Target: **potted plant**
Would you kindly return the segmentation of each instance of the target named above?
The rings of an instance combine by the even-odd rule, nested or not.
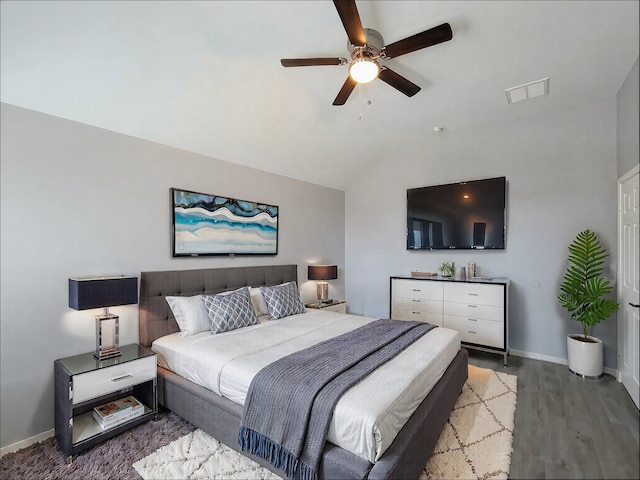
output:
[[[568,247],[570,264],[565,273],[560,288],[560,292],[557,297],[560,304],[570,312],[571,319],[582,323],[583,335],[572,334],[568,335],[567,340],[569,369],[574,373],[587,378],[601,378],[603,371],[603,348],[601,340],[589,335],[592,327],[607,319],[619,308],[618,303],[610,299],[602,298],[612,292],[612,287],[607,279],[603,277],[605,259],[608,255],[606,250],[599,242],[595,234],[589,230],[581,231]]]
[[[455,262],[442,262],[439,268],[442,277],[446,278],[453,277],[455,274],[456,270],[456,266]]]

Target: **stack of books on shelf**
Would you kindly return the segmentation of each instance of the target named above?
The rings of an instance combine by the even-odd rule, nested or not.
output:
[[[98,406],[93,409],[93,416],[99,425],[104,429],[113,427],[142,415],[144,412],[144,405],[137,400],[132,396],[129,396]]]

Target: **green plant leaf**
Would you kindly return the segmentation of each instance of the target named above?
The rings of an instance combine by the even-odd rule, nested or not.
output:
[[[557,298],[562,307],[571,313],[571,318],[582,323],[584,335],[587,336],[591,327],[609,318],[619,307],[618,303],[612,300],[601,298],[612,292],[612,287],[609,281],[602,277],[605,261],[608,255],[607,251],[599,242],[595,233],[589,230],[584,230],[578,234],[568,248],[569,252],[568,259],[570,263],[566,270],[559,288]]]

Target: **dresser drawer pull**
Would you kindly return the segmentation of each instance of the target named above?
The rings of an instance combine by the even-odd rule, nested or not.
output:
[[[473,331],[468,331],[468,333],[473,334],[477,334],[477,332]]]
[[[473,296],[479,296],[479,294],[477,293],[468,293],[468,295]]]
[[[468,318],[468,320],[473,322],[477,322],[477,319],[472,318]]]
[[[471,308],[477,308],[477,305],[472,304],[468,304],[468,307]]]
[[[412,311],[412,314],[414,314],[418,315],[422,312],[416,311]]]
[[[132,376],[131,374],[126,374],[128,375],[119,376],[121,377],[116,377],[111,379],[112,382],[116,382],[129,378],[133,377]]]
[[[417,292],[421,292],[421,289],[414,289],[416,288],[412,289],[412,291]]]
[[[419,302],[422,300],[418,299],[412,299],[413,302],[421,303]]]

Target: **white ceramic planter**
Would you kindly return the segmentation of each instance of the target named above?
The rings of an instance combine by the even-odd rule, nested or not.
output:
[[[585,342],[574,338],[582,335],[567,335],[568,361],[570,371],[585,378],[592,379],[596,379],[602,377],[603,373],[603,345],[601,340],[595,337],[587,336],[594,342]]]

